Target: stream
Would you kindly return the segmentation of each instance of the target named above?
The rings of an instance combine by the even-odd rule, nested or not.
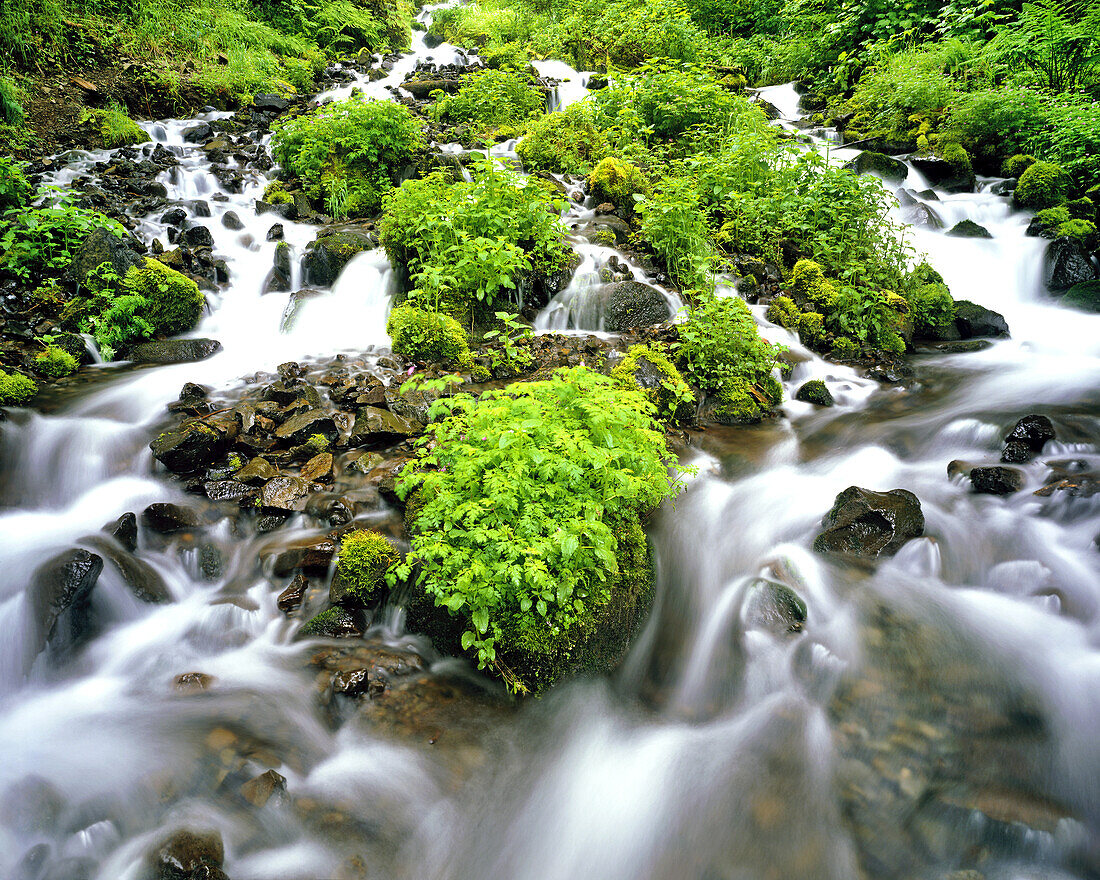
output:
[[[778,423],[694,433],[688,491],[658,514],[650,531],[658,575],[653,613],[621,669],[610,679],[572,681],[513,712],[463,662],[437,656],[392,613],[369,634],[378,644],[423,655],[439,688],[465,687],[483,717],[462,714],[454,739],[388,735],[351,717],[337,724],[322,710],[292,622],[276,606],[271,571],[258,562],[271,536],[236,533],[228,520],[208,525],[201,544],[139,533],[137,555],[165,584],[171,603],[143,605],[108,565],[93,594],[97,636],[67,656],[39,654],[26,593],[37,565],[128,512],[188,496],[155,464],[148,447],[185,381],[240,391],[255,372],[341,353],[367,372],[388,352],[385,322],[394,276],[381,250],[357,255],[325,295],[304,301],[283,333],[287,295],[262,293],[277,245],[265,239],[274,217],[254,210],[267,180],[248,169],[242,193],[223,192],[202,150],[181,135],[196,120],[165,120],[145,126],[181,163],[161,176],[173,204],[207,200],[215,251],[231,273],[194,335],[216,338],[224,350],[205,361],[150,369],[95,367],[102,374],[47,415],[13,410],[0,435],[0,567],[11,575],[0,590],[0,875],[21,880],[138,880],[146,853],[167,828],[216,827],[225,841],[225,872],[235,880],[403,880],[782,880],[786,878],[1100,878],[1100,609],[1100,493],[1035,495],[1054,464],[1073,474],[1100,468],[1100,317],[1062,309],[1043,287],[1043,240],[1024,235],[1029,218],[982,178],[976,193],[925,197],[947,228],[966,217],[988,228],[992,239],[951,238],[938,229],[911,227],[911,236],[954,293],[1004,314],[1013,336],[968,354],[926,350],[912,356],[913,381],[888,387],[815,356],[753,306],[766,336],[799,356]],[[915,492],[926,518],[926,534],[872,569],[813,554],[809,545],[838,493],[851,485]],[[1006,430],[1029,412],[1050,416],[1058,436],[1027,466],[1025,490],[1007,497],[973,494],[968,479],[947,474],[951,461],[996,463]],[[539,331],[602,332],[602,317],[587,298],[609,256],[649,283],[622,253],[577,240],[582,267],[535,323]],[[337,87],[317,100],[345,98],[354,86],[382,99],[420,62],[462,63],[466,53],[446,43],[429,50],[416,30],[412,48],[384,78]],[[789,585],[807,601],[805,626],[778,632],[752,614],[760,576]],[[285,777],[287,794],[256,808],[212,795],[224,778],[267,768]],[[584,97],[584,76],[558,62],[540,62],[540,73],[564,80],[550,100],[556,110]],[[810,378],[824,379],[838,405],[826,410],[792,400],[794,389]],[[799,116],[794,88],[779,85],[761,92],[790,123]],[[283,221],[295,268],[317,226]],[[172,685],[175,677],[195,670],[214,677],[217,686],[193,696]],[[64,187],[105,155],[72,156],[53,181]],[[575,228],[591,220],[595,206],[572,202],[564,221]],[[167,233],[153,215],[136,230],[146,243]],[[301,516],[283,530],[292,538],[322,531]],[[903,187],[925,192],[928,183],[912,168]],[[245,228],[228,230],[219,219],[234,210]],[[831,149],[838,162],[857,152]]]

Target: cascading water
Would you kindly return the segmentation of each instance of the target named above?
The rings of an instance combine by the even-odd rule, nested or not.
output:
[[[254,207],[263,181],[249,178],[240,194],[223,193],[198,149],[182,142],[182,120],[149,127],[182,161],[163,178],[172,201],[207,199],[216,252],[229,265],[230,281],[195,334],[216,336],[225,350],[204,362],[146,370],[106,369],[95,390],[52,416],[18,413],[3,427],[0,620],[6,636],[0,656],[0,872],[18,878],[138,878],[143,855],[164,827],[215,826],[226,840],[226,872],[235,879],[335,877],[505,880],[924,877],[978,865],[984,877],[1094,877],[1100,869],[1100,743],[1091,731],[1100,711],[1098,497],[977,496],[946,465],[995,457],[1004,428],[1035,409],[1054,416],[1060,438],[1026,469],[1029,489],[1039,486],[1053,460],[1082,471],[1100,463],[1100,317],[1068,313],[1041,290],[1041,243],[1023,236],[1026,220],[990,191],[926,200],[947,226],[965,217],[986,225],[994,238],[975,242],[921,227],[912,234],[955,293],[1003,312],[1014,336],[976,353],[919,356],[911,385],[888,389],[814,356],[778,327],[765,330],[801,357],[790,384],[821,377],[839,402],[829,411],[790,401],[778,425],[705,434],[690,462],[699,468],[684,496],[658,516],[652,531],[659,573],[654,611],[620,673],[612,681],[574,682],[456,742],[395,740],[351,721],[335,728],[320,713],[293,626],[277,609],[266,562],[271,536],[231,533],[228,520],[212,524],[193,546],[139,534],[143,583],[172,599],[169,604],[140,604],[109,566],[93,598],[94,634],[78,654],[34,657],[26,590],[39,561],[78,545],[111,555],[103,523],[182,493],[155,475],[146,444],[183,381],[242,387],[241,376],[285,361],[385,345],[384,320],[392,274],[379,251],[350,262],[332,290],[289,309],[284,295],[261,292],[276,249]],[[873,572],[827,560],[808,551],[821,515],[848,485],[911,489],[923,502],[927,532]],[[205,795],[233,775],[244,742],[248,767],[276,767],[296,799],[240,810]],[[601,317],[574,305],[613,250],[592,245],[569,289],[540,318],[540,329],[599,329]],[[380,98],[426,57],[451,64],[463,55],[445,44],[430,50],[414,32],[414,48],[381,79],[332,90],[319,100],[343,97],[355,85]],[[807,607],[798,627],[779,627],[755,610],[766,599],[760,579],[798,591]],[[583,76],[543,61],[542,72],[570,81],[557,106],[583,96]],[[193,696],[171,686],[177,675],[200,670],[218,686]],[[434,657],[422,641],[385,627],[375,634],[394,650],[411,647]],[[317,230],[284,221],[285,240],[298,255]],[[780,86],[765,95],[788,119],[798,112],[793,90]],[[72,157],[56,181],[66,184],[103,156]],[[431,673],[447,683],[469,675],[456,661],[436,661]],[[154,217],[138,230],[148,240],[165,232]],[[287,525],[292,537],[318,534],[303,520]],[[244,222],[238,231],[220,224],[229,209]]]

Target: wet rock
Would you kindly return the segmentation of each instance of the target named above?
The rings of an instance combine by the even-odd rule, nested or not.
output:
[[[154,457],[174,473],[182,473],[197,470],[211,463],[220,457],[228,446],[228,438],[204,422],[184,422],[178,429],[166,432],[158,436],[150,445]]]
[[[224,848],[220,833],[216,831],[203,831],[181,830],[174,833],[151,853],[148,859],[149,871],[153,880],[194,880],[221,877],[221,869],[224,859]]]
[[[222,350],[222,344],[215,339],[203,338],[188,338],[150,342],[136,346],[132,351],[130,357],[135,363],[156,364],[175,364],[200,361],[212,356]]]
[[[601,311],[604,317],[604,329],[610,332],[621,332],[631,329],[646,327],[666,321],[671,317],[671,309],[664,295],[655,288],[637,281],[627,281],[602,285],[594,292],[600,301]]]
[[[182,233],[181,238],[182,242],[190,248],[213,247],[214,243],[213,235],[208,227],[201,225],[193,225],[188,228]]]
[[[302,539],[280,550],[274,561],[273,572],[276,576],[285,576],[295,571],[300,570],[319,575],[325,575],[337,550],[337,543],[327,535],[321,537]]]
[[[250,460],[235,476],[236,480],[251,486],[258,486],[276,476],[277,472],[274,466],[260,455]]]
[[[368,406],[360,409],[356,414],[355,421],[349,437],[349,444],[353,446],[385,445],[407,437],[420,434],[423,429],[421,425],[389,411],[375,407]]]
[[[238,231],[244,228],[244,224],[237,213],[231,210],[222,215],[221,222],[224,227],[231,230]]]
[[[290,290],[291,284],[291,258],[289,245],[285,242],[279,242],[276,247],[273,258],[273,268],[265,280],[263,290],[264,294],[275,292],[286,292]]]
[[[143,251],[135,240],[128,235],[120,238],[110,231],[101,227],[92,231],[79,246],[70,267],[70,275],[74,281],[82,284],[88,273],[104,262],[109,263],[116,274],[122,278],[130,268],[140,264],[144,258]]]
[[[186,143],[203,144],[215,136],[212,128],[207,122],[200,122],[186,128],[182,132],[182,138]]]
[[[260,94],[254,96],[252,104],[253,108],[264,111],[272,111],[277,113],[281,113],[288,109],[291,105],[291,100],[274,94]]]
[[[267,241],[282,241],[285,237],[284,225],[280,223],[274,223],[268,230],[266,235]]]
[[[244,783],[240,788],[240,793],[244,799],[257,808],[261,808],[275,795],[285,793],[287,781],[285,777],[273,770],[270,769]]]
[[[325,480],[332,476],[334,459],[331,453],[323,452],[310,459],[301,469],[300,476],[303,480],[314,482]]]
[[[262,216],[270,213],[280,217],[286,220],[293,220],[297,218],[298,214],[296,205],[291,203],[273,204],[260,200],[255,201],[255,211],[258,216]]]
[[[408,648],[395,648],[375,643],[357,643],[327,646],[314,652],[310,659],[310,666],[318,670],[316,682],[318,691],[323,694],[339,694],[350,698],[367,697],[373,699],[381,695],[395,679],[423,672],[428,665],[419,654]]]
[[[1074,284],[1061,299],[1062,305],[1095,313],[1100,313],[1100,280]]]
[[[1001,457],[1001,462],[1013,464],[1025,463],[1031,460],[1033,453],[1029,445],[1023,442],[1017,441],[1010,441],[1005,444]]]
[[[956,300],[956,326],[963,339],[980,338],[978,337],[1006,338],[1010,335],[1007,323],[1002,315],[994,311],[966,300]]]
[[[250,504],[259,496],[255,488],[235,480],[219,480],[217,481],[209,481],[203,484],[203,491],[211,501],[220,502],[231,502],[246,506]]]
[[[358,637],[362,635],[363,631],[359,615],[341,607],[332,607],[310,619],[298,632],[297,638],[317,637],[338,638]]]
[[[904,163],[897,159],[878,152],[864,150],[844,166],[859,174],[872,173],[892,182],[899,183],[905,180],[908,175],[908,168]]]
[[[909,156],[909,161],[928,181],[932,185],[952,193],[973,192],[976,184],[976,178],[972,170],[959,168],[958,165],[937,157],[923,156]]]
[[[187,213],[185,209],[177,206],[169,209],[160,217],[160,222],[168,226],[180,226],[187,218]]]
[[[261,500],[264,507],[285,510],[294,510],[298,508],[297,502],[309,493],[309,484],[297,477],[287,476],[278,476],[268,481],[264,484],[261,495]]]
[[[160,574],[146,562],[132,555],[133,551],[125,552],[111,541],[98,536],[92,536],[82,541],[105,560],[108,565],[118,574],[127,588],[139,601],[149,604],[166,604],[172,602],[172,596]]]
[[[371,233],[353,228],[325,230],[308,246],[302,261],[305,284],[323,287],[331,287],[343,269],[352,258],[361,252],[373,249],[377,246],[377,238]]]
[[[51,855],[51,849],[48,844],[40,843],[27,850],[15,865],[11,880],[39,880],[43,875],[45,866]]]
[[[72,611],[68,636],[70,641],[75,641],[81,634],[87,623],[87,604],[92,590],[97,582],[103,567],[103,557],[83,549],[73,549],[62,552],[41,565],[34,573],[27,589],[27,599],[35,627],[34,654],[39,653],[54,636],[63,613]]]
[[[205,673],[197,672],[189,672],[177,676],[173,682],[173,687],[178,691],[188,694],[193,694],[202,692],[208,690],[214,681],[214,677]]]
[[[852,486],[838,495],[831,510],[823,517],[822,524],[825,528],[814,540],[813,549],[818,552],[835,552],[871,558],[893,555],[909,539],[921,536],[924,531],[924,519],[919,500],[912,492],[902,489],[879,492]]]
[[[1045,255],[1044,272],[1045,283],[1051,289],[1057,291],[1066,290],[1080,284],[1088,283],[1096,279],[1096,269],[1085,245],[1080,239],[1065,237],[1053,240],[1048,247]]]
[[[932,207],[922,202],[918,202],[905,208],[902,213],[905,221],[920,228],[937,229],[943,228],[944,222]]]
[[[1052,423],[1048,417],[1035,414],[1030,414],[1020,418],[1005,437],[1005,442],[1018,442],[1026,444],[1033,452],[1040,453],[1048,441],[1055,439],[1056,434]]]
[[[1019,469],[997,466],[973,468],[970,473],[970,479],[975,492],[981,494],[1005,495],[1017,492],[1024,486],[1024,475]]]
[[[984,227],[977,223],[968,219],[964,219],[953,226],[946,234],[953,237],[976,238],[985,238],[989,239],[993,238],[992,234]]]
[[[131,553],[135,552],[137,548],[137,517],[132,511],[122,515],[115,521],[106,525],[103,530],[117,541],[126,550]]]
[[[1061,479],[1057,479],[1037,490],[1034,494],[1040,497],[1048,497],[1053,496],[1055,492],[1061,492],[1072,498],[1090,498],[1100,492],[1100,479],[1095,473],[1087,473]]]
[[[747,589],[742,612],[742,617],[747,627],[767,630],[776,635],[784,635],[799,632],[804,628],[807,617],[807,606],[800,596],[788,587],[780,583],[764,579],[756,579]]]
[[[196,511],[192,509],[171,503],[155,503],[150,505],[142,512],[141,519],[143,525],[148,528],[161,534],[169,534],[195,528],[201,524],[201,520]]]
[[[276,429],[275,436],[279,439],[297,445],[305,444],[312,435],[321,435],[330,443],[337,439],[339,432],[332,417],[319,409],[311,409],[289,418]]]
[[[795,395],[795,400],[824,407],[830,407],[835,404],[835,400],[822,380],[809,380],[798,389]]]

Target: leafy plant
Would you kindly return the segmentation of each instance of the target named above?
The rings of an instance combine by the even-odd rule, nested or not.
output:
[[[669,178],[661,183],[655,195],[640,202],[637,208],[641,216],[640,235],[650,245],[664,264],[672,281],[682,287],[709,287],[712,283],[709,273],[714,261],[715,252],[700,205],[699,195],[693,183],[682,178]]]
[[[79,365],[75,357],[58,346],[52,345],[48,346],[34,358],[34,370],[40,374],[49,378],[60,378],[68,375],[76,371]]]
[[[435,119],[453,123],[471,125],[478,133],[486,133],[500,126],[518,124],[541,112],[545,106],[545,97],[531,83],[526,75],[510,70],[481,69],[465,75],[461,87],[453,94],[440,95],[429,111]]]
[[[494,315],[501,326],[487,331],[482,338],[489,342],[497,341],[500,345],[500,351],[492,349],[490,353],[493,369],[519,370],[529,365],[533,360],[534,356],[530,350],[530,340],[534,337],[531,328],[518,320],[518,315],[499,311]]]
[[[95,211],[75,207],[59,199],[55,204],[31,209],[9,208],[0,222],[0,269],[23,283],[59,277],[68,269],[77,248],[94,229],[104,228],[119,238],[126,233],[121,224]]]
[[[123,106],[113,101],[106,109],[98,110],[92,109],[84,111],[80,124],[88,125],[96,130],[107,147],[115,147],[146,142],[150,140],[149,136],[127,113]]]
[[[5,211],[12,208],[20,208],[28,203],[32,190],[23,173],[21,164],[10,158],[0,156],[0,211]]]
[[[577,102],[560,112],[548,113],[528,125],[527,134],[516,146],[517,153],[528,168],[556,173],[585,174],[608,153],[606,138],[595,126],[591,107],[588,102]]]
[[[998,60],[1030,69],[1043,86],[1054,92],[1069,91],[1091,81],[1100,67],[1100,5],[1093,2],[1078,3],[1073,0],[1032,0],[1023,4],[1015,25],[1001,28],[990,44],[990,54]]]

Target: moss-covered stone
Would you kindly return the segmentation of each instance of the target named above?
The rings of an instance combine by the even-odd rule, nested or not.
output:
[[[143,264],[129,269],[123,279],[123,286],[126,293],[144,297],[147,303],[144,313],[145,317],[153,327],[155,332],[167,335],[182,333],[193,328],[198,321],[205,304],[205,298],[194,281],[156,260],[146,258]]]
[[[1097,232],[1097,226],[1092,221],[1077,219],[1070,219],[1059,224],[1055,230],[1056,237],[1081,239],[1088,243],[1095,239]]]
[[[729,426],[751,424],[761,421],[766,412],[766,408],[760,400],[751,384],[745,378],[737,377],[729,382],[719,395],[718,405],[713,409],[713,418],[720,424]]]
[[[1032,165],[1036,162],[1036,158],[1028,154],[1016,154],[1005,160],[1002,167],[1002,172],[1006,178],[1018,178]]]
[[[362,609],[379,597],[385,582],[386,570],[400,559],[397,551],[384,536],[376,532],[357,530],[344,536],[341,541],[337,569],[330,591],[330,600],[333,604]]]
[[[790,286],[793,294],[794,300],[804,307],[808,307],[823,314],[828,315],[836,308],[837,292],[832,282],[825,277],[822,267],[814,261],[806,259],[797,261],[792,270]]]
[[[683,421],[691,418],[694,413],[695,398],[689,386],[664,352],[646,345],[635,345],[629,349],[626,356],[612,370],[611,377],[624,387],[640,389],[655,406],[659,418],[671,421]]]
[[[914,334],[922,338],[939,339],[949,339],[955,335],[955,304],[947,286],[941,283],[931,283],[919,286],[909,296],[913,319]]]
[[[608,157],[600,161],[589,177],[589,191],[597,204],[609,202],[626,213],[633,213],[635,201],[634,194],[647,195],[652,192],[649,180],[639,168],[631,163],[614,157]]]
[[[140,126],[129,117],[121,106],[115,105],[102,110],[86,110],[82,122],[97,133],[102,139],[104,146],[115,147],[148,142],[151,138]]]
[[[839,337],[833,341],[830,353],[833,358],[839,360],[851,360],[860,356],[860,348],[854,341],[844,337]]]
[[[1066,176],[1060,165],[1044,161],[1037,161],[1028,167],[1019,177],[1014,196],[1017,205],[1024,208],[1039,209],[1052,207],[1064,201],[1067,182]]]
[[[806,382],[796,391],[795,400],[823,407],[831,407],[836,402],[823,381],[815,379]]]
[[[0,406],[23,406],[34,397],[38,390],[38,386],[33,379],[18,373],[10,373],[0,370]]]
[[[800,311],[798,307],[790,297],[780,296],[772,300],[766,311],[765,316],[768,320],[786,329],[795,330],[798,326]]]
[[[1064,305],[1090,312],[1100,313],[1100,279],[1077,284],[1069,288],[1061,301]]]
[[[362,634],[362,628],[358,619],[353,613],[342,607],[335,606],[325,610],[315,616],[305,623],[298,633],[298,638],[313,637],[337,638],[358,636]]]
[[[265,189],[263,195],[263,201],[271,205],[294,204],[294,198],[292,194],[286,190],[284,182],[277,180],[269,183]]]
[[[69,375],[78,369],[79,364],[76,358],[68,352],[57,346],[51,344],[34,358],[34,369],[38,374],[55,379]]]
[[[393,351],[412,360],[428,362],[459,368],[467,367],[471,361],[468,336],[459,323],[450,316],[417,308],[409,303],[393,308],[387,321],[387,332],[391,337]]]
[[[818,312],[807,312],[800,315],[798,322],[798,331],[799,337],[803,344],[812,349],[817,349],[825,342],[826,336],[824,321],[824,316]]]

